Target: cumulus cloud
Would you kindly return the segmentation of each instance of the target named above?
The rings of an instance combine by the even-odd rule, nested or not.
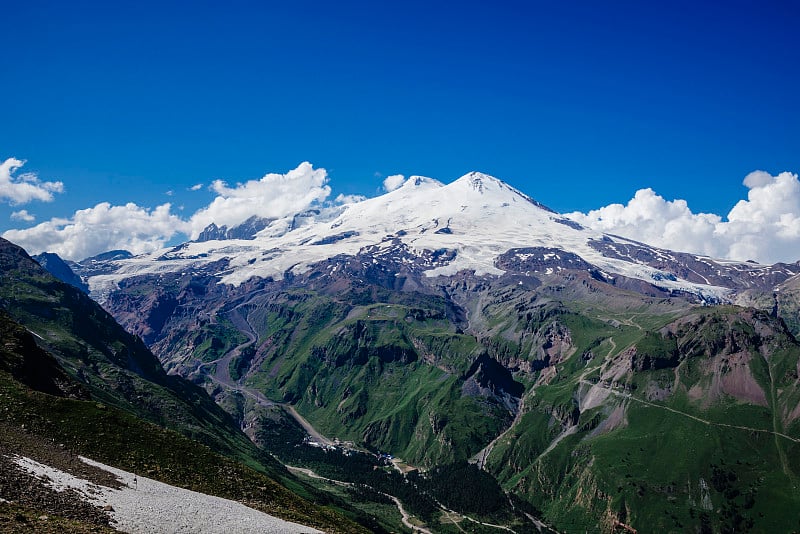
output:
[[[41,182],[35,173],[24,173],[17,175],[16,171],[24,165],[24,161],[13,158],[7,158],[0,166],[0,201],[6,201],[13,205],[23,204],[35,200],[49,202],[53,200],[53,193],[63,193],[63,183],[58,181],[54,182]]]
[[[35,216],[27,211],[28,210],[22,210],[16,211],[11,213],[10,218],[13,220],[15,220],[27,222],[31,222],[35,220]]]
[[[337,204],[348,204],[360,202],[366,200],[367,198],[366,196],[354,194],[345,195],[343,194],[339,194],[334,201]]]
[[[196,184],[188,188],[189,191],[197,191],[203,188],[203,184],[201,183],[197,184]]]
[[[402,186],[405,181],[405,177],[400,174],[387,176],[383,181],[383,186],[386,191],[390,192],[395,190]]]
[[[744,261],[752,259],[764,263],[800,261],[800,182],[797,174],[786,172],[773,176],[763,171],[754,171],[746,176],[743,183],[749,189],[747,199],[740,200],[729,212],[726,219],[714,214],[692,212],[685,200],[666,200],[651,189],[640,189],[627,204],[612,204],[586,213],[574,212],[566,215],[584,225],[608,233],[616,234],[664,248]]]
[[[171,212],[172,207],[169,203],[150,209],[131,203],[121,206],[104,202],[90,208],[77,211],[69,218],[55,218],[26,229],[8,230],[1,236],[22,246],[31,254],[47,251],[54,252],[67,259],[78,260],[112,249],[125,249],[137,255],[162,248],[172,237],[182,233],[195,239],[207,225],[213,222],[220,226],[234,226],[254,215],[267,218],[275,218],[302,211],[315,204],[324,202],[330,194],[326,169],[314,169],[310,163],[305,162],[285,174],[268,174],[258,180],[249,181],[232,187],[222,181],[213,182],[211,188],[217,195],[212,202],[185,219]],[[3,170],[9,177],[21,164],[17,159],[4,164]],[[32,221],[34,217],[22,209],[11,216],[16,220]],[[44,185],[27,176],[19,183]],[[339,202],[360,200],[355,196],[340,196]],[[62,187],[59,182],[57,189],[53,184],[46,187],[53,191]],[[202,188],[202,183],[189,188],[195,190]]]
[[[253,216],[268,218],[276,218],[302,211],[314,204],[323,202],[330,194],[331,190],[327,184],[328,180],[326,169],[314,169],[310,163],[304,161],[296,168],[284,174],[270,173],[258,180],[251,180],[230,188],[225,182],[218,180],[211,185],[211,189],[218,195],[208,206],[196,212],[191,218],[191,238],[196,238],[203,229],[213,222],[219,226],[234,226]]]
[[[24,230],[9,230],[3,233],[3,237],[25,248],[28,253],[35,254],[46,251],[53,252],[66,259],[79,260],[106,251],[116,249],[124,249],[136,254],[150,252],[163,247],[165,242],[177,233],[188,231],[188,224],[170,212],[171,206],[167,203],[150,210],[131,203],[121,206],[114,206],[105,202],[90,208],[77,211],[71,218],[55,218]]]

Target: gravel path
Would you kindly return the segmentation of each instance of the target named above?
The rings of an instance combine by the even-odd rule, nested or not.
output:
[[[35,476],[48,478],[47,484],[60,491],[70,488],[85,496],[87,501],[99,506],[110,506],[115,528],[132,534],[181,533],[231,533],[235,534],[256,533],[318,533],[318,530],[282,520],[245,506],[240,503],[179,488],[139,476],[83,458],[83,462],[109,472],[116,476],[123,485],[118,489],[98,485],[59,470],[20,456],[16,456],[12,459],[18,465]]]

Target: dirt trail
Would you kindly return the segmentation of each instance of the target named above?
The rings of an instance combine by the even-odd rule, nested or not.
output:
[[[617,347],[615,340],[612,338],[614,337],[609,337],[608,340],[611,346],[606,356],[606,359],[610,358],[615,351],[616,353]]]
[[[241,316],[237,309],[247,303],[243,303],[232,310],[229,316],[236,328],[247,336],[247,341],[235,347],[217,360],[203,364],[205,366],[216,364],[214,374],[207,374],[208,378],[228,389],[239,392],[255,400],[260,406],[280,406],[315,440],[324,445],[334,445],[334,442],[322,434],[301,415],[291,405],[270,400],[257,390],[243,385],[233,380],[230,374],[230,362],[239,356],[243,350],[257,342],[258,336],[245,317]],[[424,534],[433,534],[430,530],[413,524],[410,520],[412,516],[404,509],[400,500],[394,496],[379,492],[394,501],[401,515],[402,523],[414,532],[420,532]],[[475,458],[486,452],[479,461],[479,468],[483,468],[486,458],[494,445],[504,434],[518,423],[523,414],[524,398],[510,427],[479,453]],[[310,477],[327,481],[331,483],[347,486],[352,484],[320,476],[311,470],[287,465],[288,469],[303,473]],[[457,514],[468,521],[488,527],[515,532],[507,527],[482,522],[464,515]],[[457,513],[446,508],[437,502],[437,504],[443,512],[451,514]]]
[[[220,358],[204,364],[200,367],[215,365],[214,372],[206,375],[210,380],[228,389],[236,391],[254,400],[258,405],[265,406],[272,406],[278,403],[266,398],[262,393],[255,389],[240,384],[232,379],[230,375],[230,363],[233,359],[238,357],[244,349],[250,346],[257,341],[258,337],[248,323],[238,312],[238,307],[231,312],[231,319],[240,331],[246,335],[248,340],[233,348]],[[247,327],[242,329],[242,324]]]
[[[405,510],[400,500],[395,496],[378,491],[373,489],[374,491],[390,499],[394,502],[400,513],[402,523],[408,528],[415,532],[420,532],[426,534],[433,534],[430,530],[413,524],[411,521],[412,516]],[[342,486],[349,487],[354,485],[352,483],[336,480],[321,476],[309,469],[291,466],[286,466],[290,471],[303,473],[307,476]]]
[[[468,461],[477,465],[479,469],[484,469],[488,457],[496,444],[512,430],[517,425],[524,414],[524,409],[525,395],[520,402],[519,408],[511,425],[499,435],[495,438],[485,447]],[[574,433],[575,429],[567,429],[565,432],[555,438],[546,451],[542,453],[539,457],[543,456],[552,450],[559,441],[568,435]],[[610,357],[612,353],[616,351],[617,346],[613,338],[609,336],[608,340],[611,345],[608,354],[606,358]],[[585,376],[594,371],[594,368],[587,368],[581,375],[580,380],[583,384]],[[601,373],[605,366],[605,362],[601,368]]]
[[[230,382],[226,383],[222,381],[218,375],[207,375],[211,380],[230,390],[238,392],[256,401],[258,405],[267,407],[270,406],[280,406],[315,440],[319,443],[330,446],[335,445],[334,441],[328,438],[322,434],[297,412],[294,407],[288,404],[274,401],[267,398],[260,392],[256,389]]]
[[[555,448],[562,440],[570,435],[575,434],[578,428],[578,425],[572,425],[566,429],[554,439],[546,449],[531,463],[535,463],[545,456]]]
[[[789,463],[784,449],[782,444],[778,438],[779,435],[783,435],[777,431],[781,428],[777,407],[776,388],[772,374],[772,368],[767,360],[766,365],[770,382],[771,406],[773,414],[773,419],[772,421],[775,444],[782,466],[784,473],[791,478],[795,477],[789,466]]]
[[[614,395],[652,407],[666,410],[689,418],[701,423],[712,426],[716,426],[736,429],[754,432],[770,434],[783,438],[796,443],[800,443],[800,438],[796,438],[777,431],[724,423],[720,423],[703,419],[697,416],[659,404],[654,403],[641,399],[635,397],[630,394],[617,391],[611,388],[604,388]],[[586,385],[602,387],[587,381],[581,380]]]
[[[463,532],[463,530],[453,517],[460,517],[473,523],[492,528],[506,531],[514,533],[515,531],[506,526],[482,522],[478,520],[454,511],[446,507],[436,500],[433,500],[439,509],[446,514],[448,518],[457,528]],[[432,534],[431,531],[423,527],[415,525],[410,521],[412,517],[404,508],[401,501],[395,496],[372,489],[376,492],[393,500],[401,514],[403,524],[408,528],[415,532],[419,532],[427,534]],[[291,466],[285,466],[291,471],[302,473],[310,477],[343,486],[353,486],[352,483],[336,480],[321,476],[309,469]],[[532,518],[532,521],[538,524],[543,524]]]
[[[230,363],[241,355],[242,351],[251,346],[257,341],[258,337],[248,321],[239,313],[239,309],[243,304],[233,309],[229,314],[229,317],[236,328],[248,338],[245,342],[235,347],[227,353],[221,358],[217,360],[214,375],[218,382],[230,386],[236,385],[230,375]]]
[[[323,445],[334,445],[333,441],[323,435],[318,431],[303,417],[296,411],[294,407],[288,404],[280,404],[304,429],[310,436]]]
[[[246,336],[247,340],[230,350],[221,357],[211,361],[201,363],[197,368],[206,368],[214,366],[214,373],[207,373],[207,376],[216,382],[229,387],[236,387],[238,384],[234,381],[230,375],[230,362],[239,357],[242,351],[254,344],[258,338],[255,332],[246,319],[242,317],[237,309],[245,304],[241,304],[233,309],[228,315],[237,330]]]
[[[437,500],[433,500],[442,512],[443,511],[454,524],[453,516],[457,516],[473,523],[492,528],[514,533],[516,532],[507,526],[494,524],[483,522],[465,515],[459,513],[446,507]],[[463,531],[460,526],[457,525],[459,530]]]
[[[397,497],[387,494],[383,494],[385,495],[394,501],[399,510],[401,514],[402,518],[401,520],[406,527],[411,529],[412,531],[421,532],[425,534],[433,534],[430,530],[413,524],[409,521],[412,516],[409,515],[403,507],[401,501]]]

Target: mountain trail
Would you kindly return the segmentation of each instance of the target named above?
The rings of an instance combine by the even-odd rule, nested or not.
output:
[[[424,534],[433,534],[430,530],[412,523],[411,520],[414,517],[408,513],[403,506],[401,501],[395,496],[372,489],[376,492],[390,499],[394,502],[400,513],[402,523],[413,532],[420,532]],[[328,482],[334,484],[347,487],[355,486],[353,483],[341,481],[321,476],[310,469],[286,465],[290,471],[302,473],[308,477]]]
[[[321,444],[330,446],[334,445],[334,441],[331,440],[323,435],[301,415],[296,410],[292,405],[280,403],[279,405],[285,409],[304,429],[309,435]]]
[[[602,388],[607,390],[612,394],[642,404],[652,407],[666,410],[676,414],[684,416],[706,425],[723,427],[761,433],[771,434],[777,437],[781,437],[788,440],[796,443],[800,443],[800,438],[795,438],[778,431],[717,422],[707,420],[697,416],[666,406],[654,403],[635,397],[630,394],[617,391],[611,388]],[[581,379],[581,383],[591,386],[603,387],[587,381]]]
[[[771,397],[770,402],[773,414],[772,423],[776,449],[782,465],[783,472],[792,479],[794,479],[794,474],[791,470],[786,454],[782,444],[778,438],[779,435],[783,435],[778,432],[781,427],[779,419],[779,415],[776,394],[776,387],[773,378],[772,369],[768,360],[766,363],[770,384],[770,393]]]
[[[615,351],[616,353],[617,347],[616,343],[613,337],[609,337],[608,340],[611,347],[608,352],[606,356],[606,359],[610,358]]]

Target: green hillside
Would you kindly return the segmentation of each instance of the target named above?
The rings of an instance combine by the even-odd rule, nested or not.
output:
[[[454,294],[468,308],[469,326],[453,321],[445,312],[445,299],[408,293],[397,299],[363,303],[347,295],[293,290],[239,308],[257,337],[240,368],[246,385],[262,390],[269,398],[293,404],[308,420],[327,435],[396,455],[425,469],[473,458],[495,477],[505,490],[528,502],[537,515],[557,529],[621,528],[712,531],[789,530],[800,527],[787,511],[800,504],[797,488],[800,391],[797,372],[800,346],[781,320],[754,310],[730,306],[696,308],[681,299],[657,299],[578,279],[556,290],[547,286],[528,291],[500,286],[488,289],[480,299]]]

